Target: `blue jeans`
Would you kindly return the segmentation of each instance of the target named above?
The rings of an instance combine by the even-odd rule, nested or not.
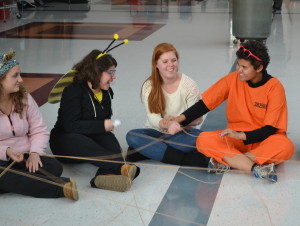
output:
[[[191,152],[196,151],[196,141],[197,137],[202,131],[198,129],[194,129],[186,130],[190,135],[187,134],[182,131],[174,135],[166,134],[150,128],[143,129],[135,129],[128,132],[126,136],[127,144],[141,154],[149,158],[154,159],[160,161],[163,159],[165,152],[168,146],[174,148],[183,152]]]

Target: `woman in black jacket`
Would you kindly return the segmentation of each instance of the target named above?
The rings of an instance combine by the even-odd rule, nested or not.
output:
[[[56,155],[70,156],[72,158],[57,158],[62,162],[75,163],[88,162],[100,168],[90,182],[92,187],[116,191],[127,191],[131,186],[132,180],[139,174],[139,170],[138,166],[112,162],[115,161],[122,162],[121,148],[118,141],[113,133],[114,123],[111,119],[112,113],[111,102],[113,98],[113,92],[110,86],[115,77],[117,62],[110,54],[103,53],[98,50],[93,50],[78,63],[73,66],[74,80],[69,86],[64,89],[61,100],[57,121],[51,132],[50,139],[50,145],[52,152]]]

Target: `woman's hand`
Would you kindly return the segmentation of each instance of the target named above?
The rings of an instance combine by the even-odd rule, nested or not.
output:
[[[233,130],[229,128],[226,129],[221,132],[221,137],[228,136],[235,139],[242,140],[246,140],[246,136],[244,132],[238,132]]]
[[[177,133],[182,130],[182,129],[179,123],[175,121],[175,119],[176,117],[169,115],[170,116],[165,116],[164,118],[160,120],[159,124],[161,131],[166,132],[173,135]]]
[[[179,123],[175,121],[170,121],[167,132],[170,134],[174,135],[175,134],[181,131],[182,131],[182,129]]]
[[[109,132],[113,130],[114,129],[113,120],[109,119],[106,119],[104,122],[104,126],[106,131]]]
[[[6,151],[6,155],[14,161],[19,162],[23,161],[24,157],[23,153],[20,153],[13,149],[9,147],[8,147]]]
[[[169,116],[166,116],[162,119],[165,120],[166,122],[170,121],[174,121],[175,119],[175,117],[171,115],[167,115]]]
[[[38,153],[30,153],[28,158],[26,162],[26,166],[29,170],[29,172],[36,173],[34,172],[38,171],[39,167],[42,167],[43,166],[39,155]]]
[[[175,117],[174,117],[170,115],[169,115],[165,117],[159,121],[159,128],[160,126],[161,130],[166,131],[168,130],[170,121],[174,120]]]
[[[168,115],[170,116],[165,116],[164,118],[160,120],[159,125],[162,131],[167,131],[169,127],[170,122],[174,120],[175,118],[174,116]]]

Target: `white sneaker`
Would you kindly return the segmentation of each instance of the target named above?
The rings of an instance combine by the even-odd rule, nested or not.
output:
[[[253,169],[253,173],[256,178],[263,178],[275,183],[276,181],[277,183],[277,177],[275,165],[274,163],[270,163],[272,164],[264,165],[256,165]]]
[[[226,165],[220,163],[216,161],[212,158],[211,157],[208,165],[208,173],[212,173],[221,174],[228,171],[229,169],[230,171],[230,167]]]

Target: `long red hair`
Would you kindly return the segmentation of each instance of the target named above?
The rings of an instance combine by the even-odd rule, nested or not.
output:
[[[158,69],[156,66],[158,60],[162,54],[172,51],[176,56],[178,61],[179,59],[179,55],[176,49],[172,44],[168,43],[161,43],[155,47],[152,57],[152,69],[151,74],[146,80],[144,83],[149,80],[150,82],[151,80],[151,91],[148,98],[148,107],[150,112],[152,113],[161,114],[165,114],[166,101],[161,87],[162,87],[163,80],[162,79]]]

